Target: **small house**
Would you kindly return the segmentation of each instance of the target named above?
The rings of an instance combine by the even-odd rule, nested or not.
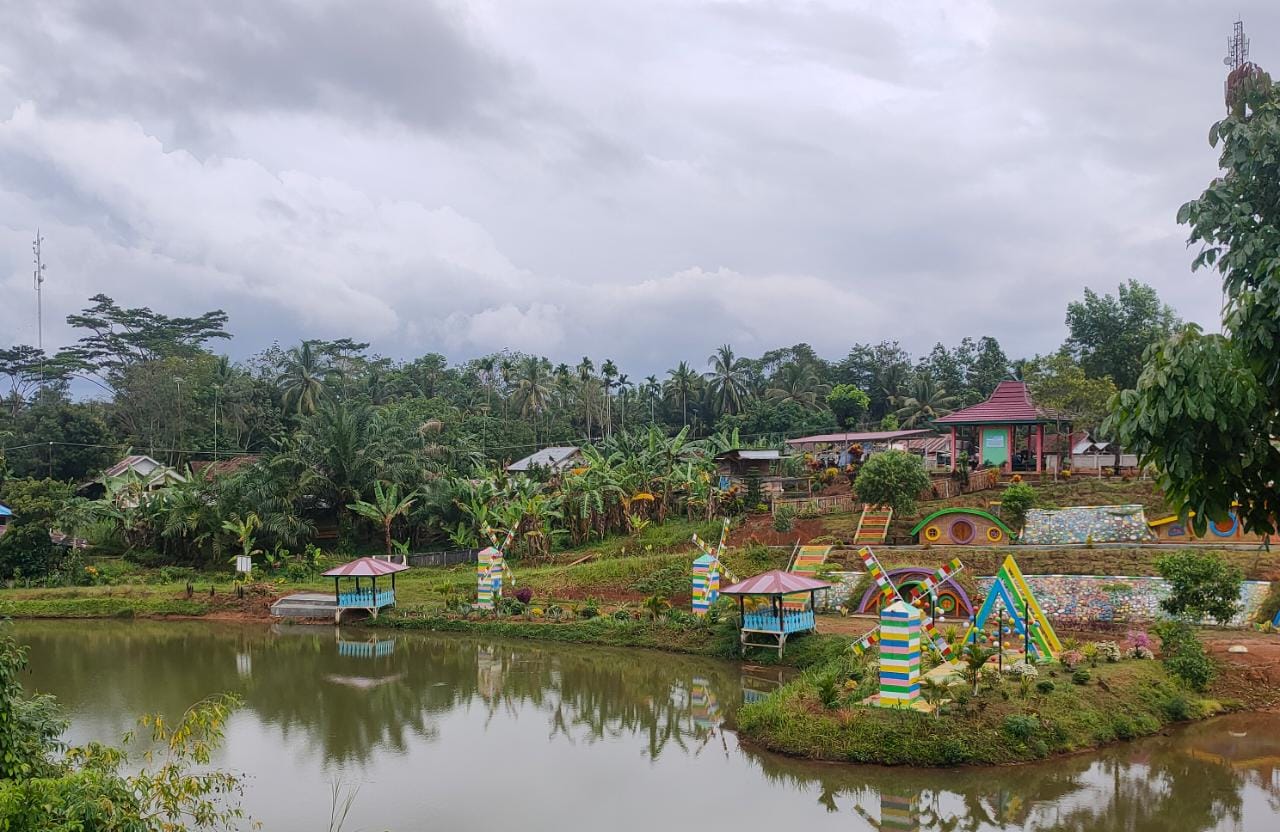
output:
[[[190,466],[192,474],[207,481],[213,481],[219,478],[235,473],[260,461],[261,457],[255,454],[242,454],[212,461],[193,461]]]
[[[91,499],[99,499],[107,492],[103,481],[127,476],[134,476],[140,481],[143,491],[150,492],[157,491],[176,483],[187,482],[186,477],[173,468],[162,463],[147,455],[136,454],[127,456],[103,472],[102,481],[93,481],[81,484],[76,493]]]
[[[726,489],[736,484],[743,486],[750,477],[759,477],[762,490],[767,496],[782,493],[783,487],[779,464],[782,458],[781,452],[776,449],[732,449],[718,454],[714,458],[719,478],[719,488]]]
[[[1002,472],[1025,471],[1039,473],[1045,469],[1046,425],[1069,426],[1070,418],[1040,406],[1034,401],[1026,384],[1020,381],[1001,381],[986,401],[936,419],[934,424],[950,431],[951,465],[953,471],[961,452],[967,452],[974,467],[987,466],[999,468]]]
[[[507,471],[513,473],[529,473],[537,470],[541,470],[554,474],[582,465],[585,461],[580,449],[575,446],[552,446],[540,450],[507,466]]]

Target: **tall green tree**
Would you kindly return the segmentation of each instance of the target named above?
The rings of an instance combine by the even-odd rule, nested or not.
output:
[[[682,419],[682,426],[688,426],[688,409],[689,403],[696,390],[699,376],[685,361],[680,361],[676,368],[668,370],[668,379],[665,385],[665,393],[668,399],[681,411]]]
[[[826,395],[826,404],[832,411],[843,427],[848,428],[858,425],[866,416],[870,406],[870,398],[865,392],[851,384],[835,384]]]
[[[384,488],[382,482],[374,482],[373,501],[358,500],[347,507],[357,514],[379,525],[383,531],[386,556],[390,557],[393,553],[392,526],[396,519],[407,515],[413,507],[417,498],[415,493],[410,493],[401,499],[397,485],[389,484]]]
[[[1280,450],[1275,439],[1280,435],[1280,137],[1280,94],[1264,71],[1247,64],[1228,78],[1228,116],[1210,128],[1210,145],[1221,146],[1219,161],[1222,171],[1198,198],[1180,207],[1177,220],[1190,226],[1189,244],[1200,246],[1192,267],[1217,269],[1226,299],[1222,335],[1208,335],[1191,325],[1152,350],[1133,390],[1125,390],[1113,401],[1116,438],[1157,469],[1161,486],[1171,502],[1196,512],[1193,522],[1202,533],[1208,521],[1224,519],[1235,500],[1246,529],[1270,533],[1280,512]]]
[[[328,362],[312,341],[303,341],[299,346],[292,348],[287,352],[277,383],[283,395],[283,402],[287,411],[304,416],[314,414],[330,393],[331,385],[339,379],[339,373]]]
[[[935,420],[950,413],[955,409],[957,398],[941,387],[929,375],[917,374],[912,380],[907,390],[907,394],[898,401],[899,407],[894,413],[901,427],[910,429],[931,423]]]
[[[1143,367],[1143,353],[1151,345],[1167,338],[1181,323],[1171,307],[1161,302],[1155,288],[1132,279],[1119,287],[1116,295],[1099,295],[1086,287],[1083,300],[1073,302],[1068,305],[1066,321],[1070,333],[1065,345],[1089,377],[1098,378],[1109,376],[1120,389],[1132,388]]]
[[[720,346],[707,360],[712,369],[705,375],[718,415],[730,415],[740,412],[749,393],[745,365],[742,359],[736,357],[731,346],[727,344]]]

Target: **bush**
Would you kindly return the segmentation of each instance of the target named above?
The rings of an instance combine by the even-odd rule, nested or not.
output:
[[[1029,484],[1018,481],[1006,488],[1001,497],[1000,504],[1001,513],[1014,529],[1020,531],[1025,523],[1027,511],[1035,506],[1038,499],[1034,488]]]
[[[525,587],[520,587],[514,594],[516,599],[523,604],[528,605],[531,601],[533,594],[532,589]]]
[[[863,465],[854,484],[854,491],[861,502],[873,505],[891,507],[897,515],[909,514],[915,511],[917,498],[930,484],[930,480],[919,457],[905,451],[886,451],[871,456]]]
[[[1073,670],[1084,662],[1085,656],[1081,651],[1072,649],[1064,652],[1060,655],[1059,660],[1065,669],[1069,670]]]
[[[1036,688],[1039,693],[1046,695],[1054,691],[1056,686],[1053,681],[1046,679],[1036,683]]]
[[[1161,655],[1166,669],[1193,690],[1202,692],[1208,688],[1216,673],[1215,665],[1204,649],[1192,626],[1184,620],[1173,619],[1158,623],[1156,630],[1161,640]]]
[[[50,541],[47,528],[38,523],[18,521],[0,539],[0,577],[7,579],[20,576],[40,578],[49,573],[56,561],[56,549]]]
[[[1097,655],[1109,663],[1119,662],[1122,657],[1122,652],[1120,647],[1115,641],[1103,641],[1096,644]]]
[[[1084,668],[1079,668],[1072,673],[1072,682],[1077,685],[1087,685],[1091,679],[1091,675],[1090,671]]]
[[[794,511],[788,506],[782,506],[775,510],[773,517],[773,529],[778,532],[787,532],[791,531],[794,525]]]
[[[1217,553],[1186,550],[1163,555],[1155,563],[1162,577],[1171,584],[1169,593],[1160,603],[1161,608],[1174,617],[1185,617],[1197,622],[1210,618],[1225,625],[1238,611],[1243,572],[1237,567],[1232,567]]]
[[[838,707],[841,694],[841,687],[838,673],[834,671],[823,674],[816,680],[815,689],[819,700],[826,709],[833,709]]]
[[[1014,714],[1005,717],[1002,726],[1005,733],[1018,740],[1025,742],[1032,738],[1039,731],[1040,725],[1038,719],[1034,716],[1019,714]]]

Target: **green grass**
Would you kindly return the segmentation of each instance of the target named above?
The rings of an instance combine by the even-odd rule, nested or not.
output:
[[[96,618],[170,615],[199,616],[209,612],[209,605],[201,601],[167,598],[90,596],[86,597],[74,597],[27,599],[0,599],[0,617],[39,618]]]
[[[1087,685],[1077,685],[1059,665],[1041,669],[1040,679],[1054,682],[1054,690],[1022,698],[1015,681],[1007,681],[997,688],[986,687],[967,703],[948,706],[941,715],[869,707],[858,704],[876,688],[874,674],[866,671],[854,690],[841,689],[834,709],[821,703],[820,686],[834,674],[839,683],[853,670],[845,657],[809,670],[761,702],[745,705],[738,715],[739,729],[751,741],[773,751],[819,760],[896,765],[939,766],[1018,763],[1152,734],[1175,720],[1203,717],[1221,708],[1217,704],[1191,696],[1170,679],[1159,662],[1133,660],[1090,668],[1092,679]]]
[[[367,622],[362,625],[374,629],[401,629],[443,632],[462,632],[504,637],[623,647],[647,648],[727,659],[739,658],[737,629],[731,623],[675,622],[664,619],[619,621],[607,616],[590,619],[555,622],[514,618],[448,616],[430,611],[404,610]],[[746,658],[752,663],[806,668],[833,661],[848,649],[848,638],[811,634],[789,640],[784,656],[780,659],[773,650],[752,650]]]

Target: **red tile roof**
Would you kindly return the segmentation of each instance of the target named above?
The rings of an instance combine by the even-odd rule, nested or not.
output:
[[[986,401],[935,420],[935,424],[950,424],[1033,423],[1054,421],[1056,416],[1034,404],[1025,383],[1017,381],[1003,381],[998,384],[995,390]]]

